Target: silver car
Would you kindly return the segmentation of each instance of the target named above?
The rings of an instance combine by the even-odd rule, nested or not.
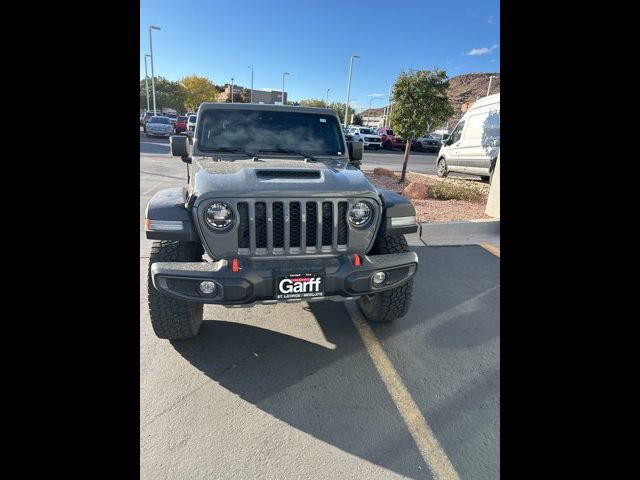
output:
[[[174,127],[171,122],[170,118],[166,117],[157,116],[153,116],[147,121],[146,126],[146,133],[147,137],[154,136],[160,136],[167,137],[171,136],[174,132]]]

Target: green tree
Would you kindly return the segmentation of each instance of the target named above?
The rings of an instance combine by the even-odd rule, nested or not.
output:
[[[327,107],[325,101],[317,99],[304,99],[294,103],[298,103],[300,106],[315,107],[323,108]]]
[[[200,104],[204,102],[216,102],[217,98],[217,94],[223,90],[215,86],[213,82],[207,78],[195,75],[183,77],[180,81],[181,85],[185,88],[186,96],[184,104],[184,108],[190,111],[196,111]]]
[[[432,71],[426,70],[420,70],[416,71],[411,69],[407,71],[401,71],[392,89],[392,96],[394,103],[391,119],[395,130],[398,135],[406,139],[403,167],[400,183],[404,183],[409,156],[411,140],[427,132],[431,125],[441,124],[451,117],[453,110],[448,99],[447,94],[449,83],[446,72],[436,69]]]
[[[155,77],[155,87],[156,109],[159,111],[164,108],[169,108],[180,111],[184,108],[184,103],[186,96],[186,92],[183,86],[178,82],[170,81],[163,77]],[[146,109],[146,100],[145,79],[140,80],[140,107]],[[153,110],[153,104],[152,83],[150,78],[148,82],[149,88],[149,101],[150,109]]]
[[[354,124],[357,118],[355,110],[351,107],[349,107],[349,112],[347,121],[345,124],[344,118],[345,104],[338,102],[333,102],[329,104],[329,108],[337,112],[340,118],[340,122],[346,125],[351,124],[351,116],[354,115]]]

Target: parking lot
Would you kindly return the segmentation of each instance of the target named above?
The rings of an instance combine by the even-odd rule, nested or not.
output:
[[[169,156],[168,140],[140,135],[140,466],[142,479],[172,478],[197,479],[224,478],[454,478],[499,479],[500,385],[500,258],[477,245],[427,247],[417,239],[410,241],[420,260],[410,314],[392,324],[367,325],[353,302],[337,303],[330,302],[269,305],[238,309],[206,305],[201,335],[193,339],[171,342],[157,339],[152,331],[146,303],[146,272],[151,242],[144,235],[144,211],[149,198],[161,189],[185,184],[186,165],[178,159]],[[401,168],[402,152],[365,151],[362,168]],[[425,173],[435,173],[435,154],[411,152],[410,170]]]
[[[365,149],[362,164],[363,169],[371,170],[377,167],[386,168],[392,170],[401,171],[402,167],[404,151],[398,150],[383,150]],[[431,174],[436,174],[436,153],[429,153],[412,151],[409,158],[409,165],[411,170],[418,173]],[[147,138],[141,133],[141,142],[140,149],[141,155],[169,155],[169,140],[161,137],[153,138]]]

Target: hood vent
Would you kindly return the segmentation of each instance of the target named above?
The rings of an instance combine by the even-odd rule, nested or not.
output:
[[[257,177],[262,180],[281,180],[314,179],[321,179],[321,172],[317,170],[295,170],[289,169],[287,170],[257,170],[256,173]]]

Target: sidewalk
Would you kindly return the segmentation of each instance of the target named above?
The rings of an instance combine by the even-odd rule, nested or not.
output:
[[[422,230],[412,234],[405,235],[409,246],[427,246],[487,244],[500,247],[500,220],[477,220],[479,221],[457,222],[434,222],[421,224]]]

